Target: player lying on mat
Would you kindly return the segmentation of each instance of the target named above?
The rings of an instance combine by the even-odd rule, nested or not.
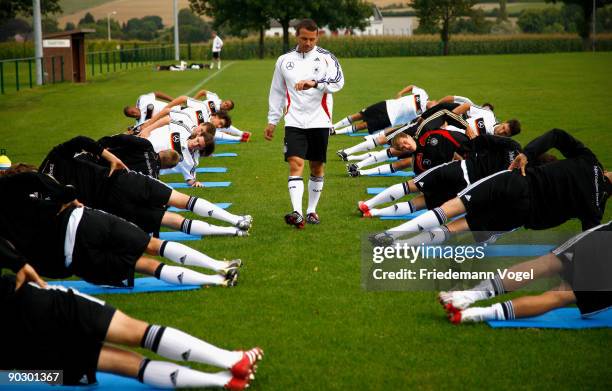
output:
[[[355,177],[364,174],[380,174],[391,173],[411,166],[417,174],[443,163],[450,162],[458,153],[461,157],[469,152],[469,138],[462,132],[443,129],[447,123],[455,123],[459,126],[469,130],[469,126],[460,116],[446,110],[442,110],[424,121],[418,126],[413,126],[409,132],[398,132],[392,142],[393,149],[403,156],[411,156],[394,163],[363,171],[356,169],[353,164],[347,165],[349,175]]]
[[[172,327],[155,325],[133,318],[95,298],[57,286],[47,286],[25,258],[4,239],[0,237],[0,270],[7,267],[17,273],[16,277],[5,275],[0,276],[0,310],[3,315],[0,325],[3,347],[0,351],[0,370],[63,370],[63,385],[84,385],[96,383],[96,371],[108,372],[136,379],[149,386],[167,388],[222,387],[235,390],[245,389],[254,377],[258,362],[263,356],[263,351],[258,347],[245,351],[231,351],[220,348]],[[172,361],[201,363],[224,369],[216,373],[206,373],[166,361],[152,360],[117,345],[144,348]]]
[[[132,286],[135,272],[155,277],[170,284],[235,286],[241,260],[217,261],[197,251],[179,243],[164,241],[151,237],[135,225],[123,219],[101,211],[84,207],[76,198],[75,187],[62,185],[48,175],[32,172],[15,173],[20,167],[0,172],[0,235],[6,239],[43,275],[50,278],[64,278],[75,275],[93,284],[119,286]],[[142,254],[164,257],[182,265],[203,267],[216,271],[217,275],[207,275],[182,267],[168,266]],[[35,192],[41,199],[31,197]]]
[[[490,299],[519,289],[533,282],[527,279],[519,281],[498,276],[491,280],[486,280],[467,291],[440,292],[439,299],[447,311],[450,321],[454,323],[481,322],[489,320],[507,320],[540,315],[551,310],[576,303],[583,317],[587,317],[612,306],[612,265],[609,260],[612,249],[612,242],[609,235],[612,231],[612,221],[605,224],[594,227],[575,236],[548,254],[533,260],[518,264],[508,269],[508,272],[533,272],[534,280],[561,276],[563,283],[556,288],[536,296],[525,296],[486,307],[470,307],[477,301]]]
[[[411,123],[400,128],[392,128],[375,135],[366,136],[364,142],[352,147],[338,151],[337,154],[344,160],[354,160],[348,157],[355,153],[368,151],[387,144],[400,132],[415,133],[415,129],[424,121],[446,110],[466,118],[464,120],[470,127],[461,126],[451,122],[445,125],[444,129],[464,132],[471,138],[481,134],[489,134],[510,137],[520,133],[520,122],[514,119],[500,123],[496,120],[492,110],[492,105],[487,103],[482,107],[471,104],[471,101],[461,104],[467,98],[447,96],[434,106],[429,108]],[[380,151],[375,154],[377,158],[359,163],[358,169],[399,155],[391,151],[387,153]]]
[[[332,135],[337,134],[346,134],[356,132],[367,129],[370,134],[394,126],[402,125],[410,122],[420,115],[428,108],[436,104],[436,101],[429,101],[429,97],[426,91],[416,86],[410,85],[403,89],[397,94],[396,99],[390,99],[376,103],[354,114],[348,116],[333,125]],[[405,93],[410,95],[403,96]]]
[[[77,198],[87,206],[114,214],[136,224],[147,233],[157,233],[162,226],[175,229],[194,235],[220,235],[247,236],[252,220],[249,216],[240,216],[234,215],[205,200],[179,193],[161,181],[134,171],[119,169],[125,167],[119,159],[92,139],[83,136],[79,136],[53,148],[42,162],[40,172],[51,175],[62,184],[73,186],[76,190]],[[224,227],[212,225],[202,221],[187,219],[176,213],[166,211],[167,205],[190,210],[201,216],[220,218],[235,225],[234,227]],[[74,156],[83,151],[88,152],[97,161],[104,160],[110,163],[108,168]]]
[[[458,160],[442,164],[428,170],[407,181],[391,186],[367,201],[359,201],[358,207],[365,217],[380,216],[393,216],[409,214],[422,209],[432,209],[455,197],[460,191],[475,182],[494,173],[508,168],[513,161],[522,151],[520,144],[510,138],[490,135],[482,135],[469,141],[471,152],[465,160]],[[398,203],[382,209],[372,209],[377,205],[396,201],[407,195],[416,193],[422,193],[408,202]]]
[[[581,220],[583,231],[600,224],[609,196],[612,192],[612,172],[605,171],[592,151],[565,131],[558,129],[553,129],[529,143],[524,149],[525,154],[519,155],[508,170],[501,171],[473,183],[462,191],[454,198],[406,223],[371,237],[372,242],[383,244],[393,243],[397,239],[414,232],[427,231],[403,242],[421,244],[440,243],[446,240],[449,233],[471,230],[475,232],[507,232],[523,226],[529,229],[540,230],[555,227],[573,218]],[[551,148],[557,148],[566,159],[531,168],[526,166],[528,161],[533,161]],[[447,221],[465,213],[465,217],[455,219],[446,225]]]
[[[123,110],[125,116],[136,120],[136,126],[141,124],[150,119],[154,115],[166,107],[168,103],[173,101],[175,99],[164,93],[160,92],[153,92],[142,95],[138,98],[135,106],[125,106]]]

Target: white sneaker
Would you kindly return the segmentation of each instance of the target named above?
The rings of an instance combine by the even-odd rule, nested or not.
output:
[[[251,226],[252,226],[253,218],[251,215],[246,215],[241,218],[235,226],[241,230],[246,231],[250,230]]]

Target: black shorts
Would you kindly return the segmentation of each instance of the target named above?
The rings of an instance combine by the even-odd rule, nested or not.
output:
[[[42,289],[25,283],[16,293],[5,298],[2,304],[3,315],[0,324],[0,333],[3,337],[3,345],[0,351],[0,369],[36,369],[63,370],[64,384],[70,385],[79,384],[85,375],[89,383],[94,383],[99,354],[115,310],[102,302],[84,295],[76,294],[71,290]]]
[[[458,195],[467,210],[466,219],[471,231],[485,231],[493,233],[510,231],[524,225],[527,220],[530,206],[528,186],[527,180],[517,171],[508,171],[504,170],[477,181],[463,190]]]
[[[108,204],[104,209],[109,212],[134,223],[147,233],[158,232],[160,228],[162,219],[171,195],[172,189],[167,185],[160,181],[146,175],[131,171],[118,173],[114,179],[114,185],[110,188],[108,196]]]
[[[304,129],[293,127],[285,127],[285,135],[284,142],[285,154],[285,162],[289,157],[296,156],[309,161],[315,161],[326,162],[327,148],[330,128],[316,128]]]
[[[213,59],[219,59],[220,57],[220,52],[212,52],[212,55]]]
[[[371,134],[376,132],[387,128],[391,126],[391,122],[390,122],[386,104],[386,101],[381,101],[364,109],[360,112],[363,117],[363,121],[367,123],[368,132]]]
[[[149,236],[142,230],[132,223],[113,215],[97,210],[86,208],[84,212],[76,233],[71,269],[74,274],[91,283],[101,285],[108,285],[124,287],[133,285],[135,265],[138,260],[143,254],[150,240]]]
[[[427,209],[433,209],[440,206],[445,202],[457,196],[458,193],[470,183],[466,181],[463,170],[461,166],[461,161],[452,161],[454,162],[445,163],[430,169],[413,178],[415,186],[424,194]]]

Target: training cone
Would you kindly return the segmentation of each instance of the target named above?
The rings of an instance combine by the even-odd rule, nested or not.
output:
[[[5,155],[0,155],[0,170],[5,170],[10,168],[11,166],[11,160]]]

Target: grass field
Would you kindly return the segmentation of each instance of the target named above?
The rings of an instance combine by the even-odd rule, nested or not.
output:
[[[282,158],[282,130],[271,143],[263,140],[262,131],[266,123],[268,90],[274,61],[225,62],[226,68],[202,86],[236,100],[233,116],[237,127],[255,131],[253,143],[218,147],[219,151],[238,151],[239,159],[217,159],[205,165],[227,165],[229,174],[207,174],[207,180],[232,180],[230,189],[189,190],[214,202],[233,202],[232,212],[253,214],[255,222],[250,238],[210,238],[188,244],[216,257],[240,257],[245,261],[239,286],[234,289],[204,289],[195,292],[142,295],[116,295],[103,298],[137,318],[178,327],[216,344],[231,348],[262,346],[267,353],[252,389],[334,389],[339,390],[362,389],[612,389],[611,330],[494,330],[485,325],[453,326],[447,322],[433,292],[364,292],[360,286],[360,235],[393,226],[388,222],[359,219],[355,202],[365,198],[366,186],[384,186],[399,182],[393,178],[347,178],[342,163],[330,152],[325,185],[319,211],[323,224],[300,231],[286,227],[281,217],[290,210],[286,185],[287,170]],[[565,128],[592,148],[606,167],[612,167],[612,141],[610,125],[612,53],[414,58],[340,59],[346,75],[346,87],[335,97],[335,119],[393,95],[408,83],[426,88],[432,97],[456,94],[494,103],[498,118],[518,117],[524,125],[518,140],[523,143],[553,127]],[[154,72],[145,68],[101,77],[86,85],[64,84],[0,96],[0,115],[5,125],[0,134],[0,148],[6,148],[12,160],[38,163],[52,146],[78,134],[97,137],[119,131],[131,123],[121,115],[122,107],[135,101],[138,95],[155,89],[176,95],[193,91],[211,72]],[[331,139],[329,152],[355,143],[358,139],[339,136]],[[560,228],[577,232],[580,226],[572,221]],[[612,208],[609,204],[605,220],[612,218]]]

